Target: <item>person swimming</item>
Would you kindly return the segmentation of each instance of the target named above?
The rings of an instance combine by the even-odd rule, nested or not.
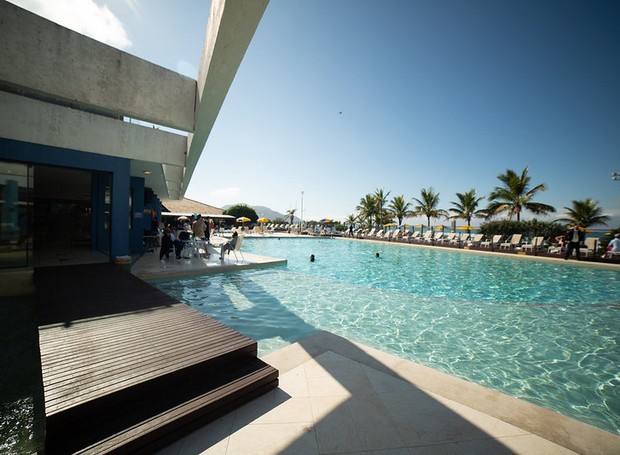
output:
[[[312,254],[310,256],[310,262],[315,262],[315,256],[316,255]]]

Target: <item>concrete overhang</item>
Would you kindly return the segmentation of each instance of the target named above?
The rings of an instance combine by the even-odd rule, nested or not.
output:
[[[5,1],[0,0],[0,121],[0,137],[131,159],[131,175],[145,178],[145,184],[162,197],[179,198],[183,196],[237,70],[267,5],[269,0],[212,0],[198,81],[161,67],[67,29]],[[127,117],[154,124],[149,126],[125,121]]]

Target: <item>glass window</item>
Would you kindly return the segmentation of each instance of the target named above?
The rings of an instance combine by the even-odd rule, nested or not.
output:
[[[31,265],[32,243],[30,224],[32,212],[32,167],[26,164],[0,161],[0,268],[26,267]]]

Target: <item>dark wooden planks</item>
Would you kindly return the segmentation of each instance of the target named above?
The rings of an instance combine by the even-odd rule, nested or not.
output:
[[[35,269],[40,346],[47,419],[47,453],[79,452],[91,450],[95,453],[134,451],[147,446],[154,447],[206,420],[213,419],[278,385],[278,371],[256,358],[257,346],[255,341],[175,300],[112,263]],[[69,431],[72,438],[62,437]]]

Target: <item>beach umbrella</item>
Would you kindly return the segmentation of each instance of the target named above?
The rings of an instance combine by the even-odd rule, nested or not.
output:
[[[243,223],[251,221],[252,220],[247,217],[241,216],[243,217],[239,217],[235,220],[238,222]]]
[[[320,220],[321,223],[331,223],[333,220],[329,218],[325,218]]]
[[[435,227],[435,231],[443,230],[442,231],[446,228],[445,227],[444,225],[437,225],[439,226]]]
[[[189,221],[189,218],[186,216],[180,216],[176,219],[179,221]]]
[[[383,226],[388,227],[393,227],[398,225],[395,223],[388,223]]]
[[[460,226],[456,229],[462,230],[466,230],[469,231],[474,229],[474,227],[467,225],[463,225],[465,226]]]
[[[257,221],[257,222],[262,223],[268,223],[269,221],[270,220],[264,217],[263,218],[259,218]]]

